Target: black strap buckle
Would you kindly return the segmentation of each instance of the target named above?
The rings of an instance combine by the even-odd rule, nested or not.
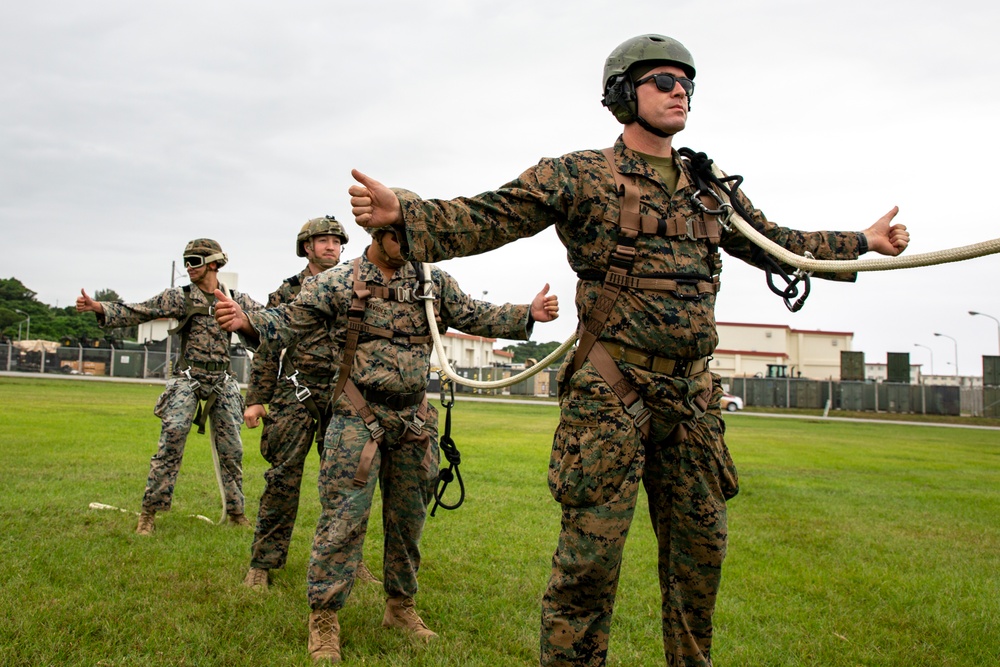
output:
[[[698,289],[699,278],[674,278],[678,288],[672,291],[672,292],[677,299],[684,301],[697,302],[702,299],[702,295]]]

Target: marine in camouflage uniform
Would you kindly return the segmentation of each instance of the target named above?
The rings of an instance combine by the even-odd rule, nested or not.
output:
[[[426,397],[432,347],[422,294],[422,276],[414,265],[401,261],[394,232],[376,234],[375,242],[354,263],[337,267],[309,280],[293,303],[251,314],[238,325],[248,338],[259,337],[262,349],[289,347],[313,330],[332,330],[340,348],[350,349],[347,328],[356,280],[372,293],[365,302],[362,330],[351,365],[350,382],[335,402],[322,453],[319,484],[322,512],[316,531],[308,575],[308,595],[310,606],[310,651],[315,659],[339,659],[339,624],[336,613],[347,601],[359,565],[376,481],[382,486],[384,538],[384,588],[388,597],[383,625],[408,630],[424,640],[435,637],[413,609],[420,559],[419,542],[438,473],[438,414]],[[467,297],[449,275],[435,267],[430,268],[439,331],[452,327],[476,335],[523,340],[529,336],[535,320],[546,321],[557,316],[557,299],[545,295],[548,285],[530,305],[494,305]],[[377,426],[385,430],[378,449],[366,449]],[[361,411],[349,397],[352,383],[364,399]],[[360,462],[365,451],[374,452],[365,477]],[[225,324],[232,312],[220,306],[216,316]],[[366,414],[378,422],[373,426],[366,425]]]
[[[721,260],[718,250],[755,264],[752,243],[734,231],[719,230],[718,241],[707,238],[708,223],[698,205],[692,173],[671,145],[671,135],[684,128],[695,73],[690,53],[674,39],[646,34],[623,43],[610,55],[605,70],[605,103],[626,126],[608,159],[596,149],[543,160],[498,190],[452,201],[424,200],[404,190],[391,190],[357,171],[350,192],[357,222],[365,227],[405,226],[404,255],[429,262],[484,252],[554,225],[579,279],[576,300],[582,333],[589,329],[597,341],[588,357],[571,360],[560,370],[560,421],[554,437],[548,477],[550,490],[562,508],[562,526],[542,607],[540,661],[542,665],[604,665],[624,544],[633,516],[640,482],[646,487],[653,529],[658,541],[664,646],[667,665],[711,665],[712,618],[727,544],[726,501],[738,492],[738,475],[725,443],[719,378],[705,368],[718,342],[714,310]],[[899,254],[909,239],[903,225],[890,225],[895,209],[863,232],[802,232],[775,225],[742,197],[755,227],[772,241],[799,254],[807,252],[820,259],[854,259],[868,247],[886,254]],[[623,208],[612,167],[638,193],[637,210],[649,225],[633,239],[619,225]],[[615,299],[608,298],[604,278],[615,273],[622,289]],[[620,394],[629,390],[639,399],[629,412]],[[602,353],[614,369],[602,373],[595,364]],[[835,280],[855,280],[856,273],[818,276]],[[592,326],[600,310],[608,313],[603,326]],[[627,274],[614,271],[632,262]]]
[[[324,328],[317,328],[305,335],[295,346],[282,350],[271,348],[254,355],[246,398],[245,423],[254,429],[263,417],[264,425],[261,440],[261,454],[271,467],[264,473],[265,488],[261,498],[251,553],[251,563],[243,584],[256,589],[267,589],[270,570],[284,567],[297,514],[304,464],[314,438],[321,446],[341,354],[330,333]],[[333,216],[310,219],[296,236],[296,255],[309,258],[306,268],[286,280],[269,297],[266,307],[271,308],[294,301],[306,280],[338,264],[342,247],[350,238]]]
[[[184,259],[192,285],[168,289],[143,303],[94,302],[84,291],[77,301],[77,311],[94,311],[102,328],[112,328],[130,326],[161,318],[174,318],[180,322],[178,332],[182,340],[180,357],[154,409],[154,414],[163,421],[157,452],[151,460],[137,532],[145,535],[152,534],[155,512],[169,510],[188,434],[198,416],[199,432],[204,432],[204,416],[208,418],[219,459],[224,490],[226,512],[230,523],[250,526],[244,514],[244,497],[242,491],[242,445],[240,434],[244,402],[237,382],[228,372],[230,361],[230,335],[218,326],[210,312],[215,302],[214,290],[220,288],[216,273],[228,260],[217,242],[209,239],[197,239],[186,245]],[[232,298],[248,311],[258,310],[261,306],[244,294],[233,291]]]

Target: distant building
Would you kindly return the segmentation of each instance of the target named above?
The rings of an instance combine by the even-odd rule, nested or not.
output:
[[[478,336],[449,331],[442,338],[442,343],[447,359],[452,366],[466,368],[479,368],[511,364],[513,360],[513,353],[492,348],[497,339],[482,336]],[[435,367],[442,366],[434,349],[431,359],[431,365]]]
[[[785,325],[718,322],[717,327],[719,334],[719,345],[713,355],[712,370],[726,377],[798,377],[814,379],[840,379],[840,352],[844,350],[851,351],[853,332],[843,332],[793,329]]]

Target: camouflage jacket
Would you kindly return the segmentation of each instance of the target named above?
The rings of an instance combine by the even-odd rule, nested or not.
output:
[[[336,377],[340,360],[340,350],[325,327],[317,327],[284,352],[269,347],[265,350],[258,349],[253,359],[246,399],[247,405],[268,403],[272,399],[281,372],[290,373],[296,370],[305,375],[316,376]],[[285,280],[268,298],[267,309],[292,302],[311,276],[307,268],[291,278]]]
[[[322,329],[331,331],[338,348],[342,348],[346,339],[347,316],[353,293],[353,260],[323,272],[308,282],[293,303],[248,314],[248,319],[260,338],[261,344],[258,352],[287,347]],[[350,377],[357,386],[398,393],[409,393],[424,390],[428,384],[432,343],[412,343],[403,337],[390,339],[361,334]],[[444,332],[449,326],[473,335],[527,340],[532,328],[529,305],[496,305],[474,299],[463,293],[453,278],[436,267],[432,267],[436,311],[440,317],[439,330]],[[402,302],[370,297],[367,301],[363,322],[372,326],[391,330],[402,335],[428,336],[429,330],[423,300]],[[379,269],[362,254],[359,279],[370,284],[412,291],[418,289],[422,278],[409,263],[399,269],[388,283]]]
[[[423,200],[405,189],[396,191],[401,204],[406,234],[404,253],[425,262],[483,253],[519,238],[531,236],[554,224],[568,255],[570,265],[580,278],[576,296],[577,315],[584,320],[599,295],[610,257],[615,248],[620,204],[611,170],[600,150],[588,150],[545,159],[496,191],[450,200]],[[664,356],[694,359],[711,355],[718,343],[714,312],[715,295],[706,295],[698,301],[677,299],[671,293],[622,289],[600,337]],[[694,223],[703,215],[690,198],[696,189],[683,161],[674,153],[681,175],[673,196],[656,171],[619,138],[614,149],[616,166],[624,173],[637,175],[640,185],[640,213],[666,219],[679,215]],[[660,278],[676,274],[711,275],[721,270],[721,261],[704,240],[647,235],[638,239],[632,276]],[[774,225],[744,197],[744,206],[752,212],[754,225],[772,241],[799,254],[807,250],[819,259],[855,259],[859,251],[859,233],[802,232]],[[751,242],[735,231],[722,233],[720,245],[727,253],[753,264]],[[856,273],[821,276],[838,280],[855,280]]]
[[[98,324],[105,328],[130,326],[162,318],[173,318],[181,322],[186,314],[185,287],[167,289],[150,299],[140,303],[101,302],[104,309],[104,316],[98,315]],[[190,320],[187,338],[187,349],[182,352],[186,361],[201,363],[228,363],[230,358],[229,351],[231,335],[222,330],[211,315],[194,315]],[[196,286],[190,284],[188,293],[195,306],[214,304],[214,295],[210,298]],[[234,291],[231,296],[248,312],[259,310],[262,306],[246,295]],[[174,375],[180,375],[183,363],[177,363]]]

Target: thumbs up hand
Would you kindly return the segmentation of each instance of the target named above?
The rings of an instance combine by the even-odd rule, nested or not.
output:
[[[400,203],[395,193],[388,187],[355,169],[351,174],[359,184],[350,186],[348,192],[351,196],[352,211],[359,226],[377,228],[402,222],[402,212]]]
[[[94,312],[99,314],[103,314],[104,310],[100,302],[95,301],[88,295],[84,289],[81,289],[81,296],[76,298],[76,308],[77,312]]]
[[[240,305],[220,290],[216,289],[214,293],[216,300],[214,312],[214,316],[217,322],[222,329],[229,332],[234,332],[241,331],[245,333],[249,333],[253,331],[247,318]]]

